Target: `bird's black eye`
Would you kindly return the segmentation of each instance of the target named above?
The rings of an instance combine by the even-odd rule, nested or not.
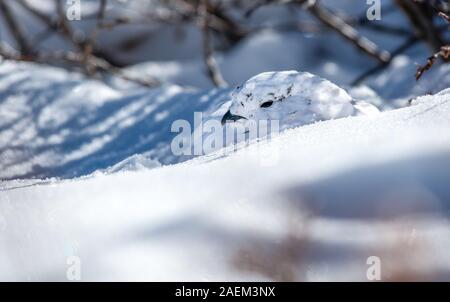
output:
[[[267,108],[272,106],[273,105],[273,101],[267,101],[260,105],[261,108]]]

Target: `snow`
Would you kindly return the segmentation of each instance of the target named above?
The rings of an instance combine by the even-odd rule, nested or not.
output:
[[[171,123],[176,119],[194,120],[193,112],[197,111],[201,112],[222,103],[228,96],[228,89],[203,91],[171,85],[167,85],[153,90],[142,89],[121,90],[112,88],[97,80],[83,80],[79,74],[67,72],[57,68],[40,66],[27,63],[4,62],[0,66],[0,99],[0,179],[26,178],[69,177],[86,175],[100,169],[105,169],[133,155],[151,151],[148,155],[164,164],[180,162],[182,158],[174,157],[170,149],[170,143],[175,134],[170,131]]]
[[[426,75],[417,82],[414,81],[414,76],[416,71],[417,65],[412,59],[406,56],[400,56],[394,59],[394,60],[386,71],[373,79],[370,80],[368,84],[376,90],[381,98],[389,100],[391,104],[385,104],[391,108],[396,108],[404,106],[409,99],[422,95],[429,94],[435,94],[444,89],[450,87],[450,66],[446,64],[442,64],[429,70]],[[416,62],[422,65],[424,62]],[[401,74],[410,76],[399,76]]]
[[[255,143],[226,157],[201,157],[181,164],[149,170],[106,175],[100,174],[78,179],[10,187],[0,192],[0,209],[2,225],[0,252],[1,280],[65,280],[67,257],[73,255],[81,258],[83,280],[165,280],[176,281],[255,280],[282,280],[286,274],[293,280],[366,280],[367,257],[374,255],[382,258],[385,278],[395,278],[404,274],[428,276],[433,279],[447,279],[450,263],[447,252],[449,247],[448,196],[450,137],[450,89],[436,95],[422,97],[412,106],[370,117],[362,116],[332,120],[287,130],[271,140]],[[272,156],[272,165],[266,163],[268,153]]]
[[[120,89],[111,87],[95,80],[85,80],[77,73],[66,72],[58,68],[37,66],[27,63],[4,62],[0,67],[0,87],[5,87],[0,94],[3,101],[0,105],[1,146],[0,177],[4,179],[26,178],[69,177],[86,175],[100,169],[105,169],[134,154],[149,152],[149,156],[164,164],[176,163],[192,158],[174,156],[170,148],[170,143],[176,134],[170,131],[172,122],[182,118],[193,124],[194,112],[203,112],[205,120],[214,119],[221,120],[231,104],[230,89],[206,90],[191,89],[169,84],[153,90],[139,89]],[[342,89],[326,80],[314,77],[319,83],[307,82],[293,86],[293,94],[306,85],[316,85],[316,93],[305,91],[300,93],[317,101],[310,111],[293,118],[281,119],[280,130],[320,120],[351,115],[354,107],[350,103],[350,96]],[[288,98],[288,102],[284,102],[281,111],[276,108],[264,108],[261,112],[270,113],[274,116],[266,115],[267,119],[281,118],[275,112],[300,111],[299,103],[293,98]],[[320,104],[329,104],[328,98],[348,103],[347,107],[324,107]],[[265,93],[255,94],[255,100],[264,100]],[[278,93],[275,87],[271,91],[263,90],[268,93]],[[327,112],[323,110],[335,110]]]
[[[108,174],[127,171],[135,171],[146,170],[156,168],[161,166],[161,163],[158,161],[145,156],[142,154],[135,154],[120,162],[111,167],[108,168],[101,172],[107,173]]]
[[[257,30],[230,49],[216,49],[215,56],[229,87],[214,89],[202,61],[201,35],[195,26],[179,27],[149,23],[125,26],[101,33],[99,43],[113,60],[123,65],[136,64],[123,69],[127,75],[141,79],[150,76],[161,80],[164,85],[149,90],[113,76],[100,80],[56,67],[5,61],[0,66],[0,281],[67,281],[68,258],[79,256],[83,281],[267,281],[367,281],[367,258],[374,256],[381,258],[382,280],[450,280],[449,198],[450,160],[450,65],[437,62],[417,83],[414,77],[417,64],[423,64],[430,53],[420,43],[396,58],[387,68],[355,87],[347,85],[376,64],[331,31],[319,35],[279,29],[293,21],[310,21],[308,16],[280,5],[271,5],[257,10],[245,23]],[[242,129],[246,134],[248,121],[280,121],[279,135],[258,134],[249,141],[203,152],[201,156],[174,154],[171,145],[176,135],[171,127],[179,119],[190,124],[194,141],[198,130],[203,142],[207,141],[206,122],[217,122],[222,131]],[[139,17],[149,4],[157,14],[167,14],[158,0],[136,1],[113,1],[108,1],[108,15]],[[323,1],[326,6],[347,14],[363,12],[367,4],[347,1]],[[11,4],[30,34],[37,35],[46,30],[16,3]],[[404,42],[397,36],[382,36],[367,29],[362,32],[383,48],[391,50]],[[52,37],[37,44],[38,49],[71,49],[62,38]],[[383,21],[400,27],[407,22],[400,13],[385,12]],[[95,23],[88,20],[72,24],[80,36],[87,34]],[[54,6],[43,0],[28,2],[45,13],[54,10]],[[14,47],[14,39],[0,26],[1,41]],[[96,12],[97,2],[91,1],[82,8],[85,13]],[[236,120],[221,125],[224,116]],[[195,114],[201,112],[200,127]],[[129,52],[120,51],[133,44]]]

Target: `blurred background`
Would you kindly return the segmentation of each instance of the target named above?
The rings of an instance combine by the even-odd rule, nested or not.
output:
[[[275,0],[209,0],[205,1],[197,0],[87,0],[77,1],[55,0],[2,0],[0,5],[2,54],[7,57],[50,64],[61,64],[71,68],[82,68],[86,74],[93,76],[98,72],[123,73],[118,68],[127,68],[124,72],[143,84],[155,85],[166,82],[205,88],[226,83],[235,85],[262,71],[293,69],[311,72],[327,78],[341,85],[359,84],[386,68],[397,56],[406,55],[412,59],[411,64],[425,64],[427,58],[438,51],[448,42],[447,22],[437,13],[449,11],[448,1],[438,0],[421,1],[399,0],[374,1],[370,4],[356,0],[333,1]],[[209,74],[211,69],[221,73],[221,80],[212,80]],[[215,62],[208,63],[207,57],[213,57]]]

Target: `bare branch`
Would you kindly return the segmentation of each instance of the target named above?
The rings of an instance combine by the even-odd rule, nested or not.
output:
[[[210,18],[209,11],[208,9],[210,6],[209,0],[203,0],[202,7],[201,15],[203,19],[202,34],[203,32],[203,45],[204,59],[208,70],[208,74],[211,80],[215,86],[219,87],[223,87],[228,86],[222,75],[219,67],[214,57],[211,43],[210,38],[210,24],[209,26]]]
[[[0,0],[0,11],[3,15],[6,23],[12,35],[16,41],[21,52],[28,54],[32,52],[31,47],[30,47],[23,31],[18,22],[16,22],[16,18],[10,8],[8,4],[4,0]]]
[[[161,85],[160,81],[153,79],[148,79],[144,80],[131,77],[127,75],[119,68],[113,66],[104,59],[91,55],[86,58],[84,54],[70,51],[69,52],[59,51],[25,55],[18,53],[11,53],[0,46],[0,55],[4,60],[8,60],[39,63],[38,64],[54,65],[58,62],[71,65],[76,64],[83,67],[87,64],[96,70],[101,70],[128,81],[147,87],[153,87]]]
[[[314,16],[321,22],[355,45],[358,48],[370,56],[374,58],[383,63],[389,62],[391,58],[390,53],[385,50],[381,50],[375,43],[364,37],[359,35],[356,29],[347,23],[342,19],[328,10],[322,7],[316,2],[313,5],[307,6],[308,11]],[[301,1],[302,4],[305,1]]]
[[[316,19],[327,27],[331,29],[350,42],[365,53],[383,63],[389,62],[391,55],[385,50],[380,49],[376,44],[365,37],[361,36],[353,26],[327,9],[319,5],[318,1],[307,2],[306,0],[289,0],[285,1],[277,0],[263,0],[258,2],[247,11],[245,15],[248,17],[256,10],[265,5],[285,3],[294,3],[300,5],[311,13]],[[382,30],[386,30],[384,27]]]
[[[227,38],[230,43],[234,44],[238,42],[243,38],[248,35],[248,31],[237,23],[223,11],[223,9],[218,5],[214,5],[208,0],[208,6],[207,8],[209,16],[209,24],[210,28],[220,33]],[[199,16],[200,18],[200,22],[204,22],[202,16],[198,14],[198,8],[195,3],[195,1],[183,0],[179,0],[179,4],[183,4],[184,8],[183,14],[185,18],[194,19]]]
[[[433,23],[433,15],[427,2],[417,2],[409,0],[396,0],[396,3],[405,14],[408,18],[416,33],[417,37],[424,40],[429,46],[433,53],[440,50],[441,46],[445,45],[445,43],[439,34],[439,32]]]
[[[439,16],[443,18],[445,20],[450,23],[450,17],[444,13],[443,12],[439,12]]]
[[[440,57],[444,59],[444,60],[448,60],[450,57],[450,46],[448,45],[446,46],[442,46],[440,51],[434,54],[427,59],[427,63],[423,66],[419,66],[416,73],[416,80],[419,80],[425,72],[429,70],[434,64],[436,60]]]
[[[105,15],[105,13],[107,5],[108,0],[100,0],[99,9],[97,15],[97,19],[98,23],[102,21],[104,19]]]
[[[370,69],[361,75],[351,83],[351,86],[355,86],[360,84],[369,77],[387,68],[395,57],[403,53],[410,48],[416,44],[419,40],[417,37],[413,36],[408,39],[396,49],[391,52],[391,58],[388,62],[384,63],[380,63],[376,66],[375,67]]]
[[[22,0],[17,0],[17,3],[23,8],[30,13],[39,20],[45,24],[50,28],[55,29],[57,29],[57,24],[54,22],[50,16],[45,14],[38,10],[34,7],[30,6],[26,1]]]
[[[416,80],[419,80],[425,72],[429,70],[434,64],[436,60],[440,57],[445,61],[446,61],[447,63],[450,58],[450,45],[445,45],[447,46],[441,46],[440,50],[439,51],[428,58],[426,64],[422,66],[418,66],[416,74]],[[443,12],[439,12],[438,15],[448,22],[449,24],[450,22],[450,17]]]

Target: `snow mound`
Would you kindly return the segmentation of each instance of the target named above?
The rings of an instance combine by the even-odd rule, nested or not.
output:
[[[254,144],[229,156],[206,162],[198,159],[179,164],[137,173],[121,173],[17,187],[0,190],[0,280],[10,281],[21,280],[66,280],[67,257],[79,257],[82,267],[82,281],[237,281],[276,280],[289,275],[289,281],[367,281],[368,256],[379,256],[382,260],[382,280],[396,280],[402,276],[429,277],[433,280],[449,280],[450,264],[448,253],[450,246],[449,200],[450,156],[450,89],[436,95],[423,97],[414,106],[382,113],[372,118],[358,116],[324,122],[288,130],[271,140]],[[267,155],[273,156],[271,164],[267,164]]]
[[[161,163],[159,161],[149,158],[142,154],[136,154],[118,163],[113,166],[106,169],[103,172],[107,174],[129,171],[141,171],[161,167]]]
[[[171,130],[171,125],[174,120],[182,119],[193,123],[193,112],[203,112],[228,98],[229,89],[202,91],[169,84],[152,89],[135,89],[128,91],[121,91],[96,80],[83,78],[80,74],[53,67],[42,66],[36,64],[5,61],[0,66],[0,179],[13,179],[46,178],[53,177],[68,178],[88,175],[98,170],[106,169],[135,154],[145,153],[164,164],[172,164],[187,159],[174,156],[170,149],[170,143],[175,135]]]
[[[231,98],[232,102],[231,107],[224,117],[223,122],[241,120],[279,120],[281,129],[312,123],[318,121],[335,119],[354,115],[379,112],[374,106],[367,103],[363,106],[354,106],[356,103],[346,91],[327,80],[306,72],[287,71],[279,72],[265,72],[253,77],[233,91]]]

